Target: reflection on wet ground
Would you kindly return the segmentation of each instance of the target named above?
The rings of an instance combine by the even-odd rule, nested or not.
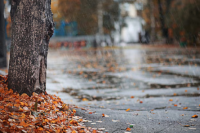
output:
[[[119,99],[130,99],[136,97],[140,98],[159,97],[167,97],[184,96],[188,97],[200,95],[199,87],[200,83],[200,54],[198,50],[178,49],[172,49],[168,50],[164,49],[113,49],[100,49],[96,51],[92,50],[77,50],[55,51],[50,51],[48,65],[47,83],[48,82],[47,86],[49,93],[57,92],[61,98],[65,100],[72,99],[76,101],[103,101]],[[58,85],[61,89],[55,90],[53,85]],[[69,94],[68,97],[65,93]]]

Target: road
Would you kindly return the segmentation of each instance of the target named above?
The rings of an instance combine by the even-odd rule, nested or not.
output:
[[[101,48],[96,51],[92,50],[50,50],[48,59],[47,82],[47,90],[49,94],[56,94],[65,102],[71,104],[76,104],[77,106],[85,108],[87,110],[78,109],[76,114],[84,118],[86,122],[85,125],[97,129],[102,130],[102,132],[117,133],[129,132],[144,133],[161,133],[168,132],[181,133],[190,132],[199,133],[200,131],[200,119],[191,117],[195,115],[200,116],[200,92],[199,88],[200,84],[200,53],[198,49],[185,49],[165,47],[159,48],[154,48],[139,46],[140,47],[128,48]],[[130,131],[125,130],[130,127]]]

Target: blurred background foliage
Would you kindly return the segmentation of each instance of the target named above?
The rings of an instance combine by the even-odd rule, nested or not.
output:
[[[189,44],[199,44],[200,28],[199,24],[200,22],[200,1],[198,0],[153,0],[151,1],[149,0],[145,6],[142,15],[146,23],[145,28],[147,30],[152,30],[152,26],[151,28],[152,22],[152,17],[156,20],[154,21],[155,25],[155,35],[151,35],[154,36],[158,40],[161,38],[166,38],[167,43],[171,43],[175,40],[180,40],[180,41],[185,39],[187,40]]]
[[[120,30],[124,27],[126,27],[126,25],[123,21],[127,14],[128,13],[122,13],[121,5],[124,3],[134,4],[137,3],[141,3],[143,6],[142,10],[137,10],[137,16],[141,17],[144,21],[143,28],[144,31],[149,34],[151,42],[161,41],[165,43],[173,44],[175,42],[186,41],[192,45],[200,45],[200,25],[199,27],[200,19],[200,0],[52,0],[52,9],[54,16],[54,20],[57,28],[61,25],[61,21],[66,23],[70,26],[64,30],[68,30],[71,25],[77,25],[77,29],[72,27],[69,31],[78,30],[72,34],[68,34],[73,36],[82,35],[96,35],[99,31],[98,18],[99,6],[100,1],[102,3],[101,10],[103,10],[103,34],[110,34],[114,31],[116,31],[116,23],[120,21],[121,25]],[[7,38],[11,38],[11,20],[9,15],[10,7],[10,0],[4,0],[5,6],[5,12],[6,24]]]

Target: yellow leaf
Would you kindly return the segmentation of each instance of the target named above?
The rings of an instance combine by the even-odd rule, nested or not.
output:
[[[184,107],[183,109],[188,109],[188,107]]]
[[[83,97],[82,101],[88,101],[88,99],[84,98]]]

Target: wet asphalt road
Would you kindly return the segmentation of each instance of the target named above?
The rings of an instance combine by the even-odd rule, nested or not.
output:
[[[200,92],[199,88],[200,84],[200,52],[196,49],[179,49],[171,48],[166,51],[166,48],[154,49],[144,49],[140,48],[122,49],[100,49],[96,51],[92,50],[50,50],[48,60],[47,83],[47,89],[48,93],[57,95],[65,102],[71,104],[75,104],[86,109],[86,110],[77,109],[77,115],[79,115],[86,119],[85,125],[110,133],[137,132],[150,132],[162,133],[166,132],[175,133],[191,132],[200,133],[200,122],[199,118],[192,118],[193,115],[200,115]],[[126,131],[126,127],[130,127],[131,131]],[[106,117],[101,117],[103,113]]]

